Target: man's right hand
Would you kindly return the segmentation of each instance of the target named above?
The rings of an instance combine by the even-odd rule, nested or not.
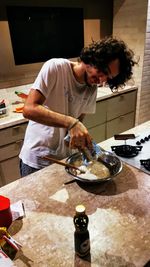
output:
[[[89,133],[87,129],[82,122],[79,121],[69,132],[70,134],[70,148],[74,149],[78,148],[80,150],[84,149],[86,147],[90,150],[92,150],[93,145],[92,144],[92,138]]]

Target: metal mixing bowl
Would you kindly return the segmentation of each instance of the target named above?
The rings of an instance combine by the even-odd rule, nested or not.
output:
[[[85,183],[99,183],[104,182],[110,180],[120,173],[122,169],[122,161],[113,153],[106,151],[104,152],[98,156],[97,161],[105,165],[109,170],[110,175],[104,178],[97,176],[96,179],[92,179],[92,180],[88,178],[88,173],[86,178],[83,178],[78,175],[76,171],[68,167],[65,167],[66,171],[71,175],[73,176],[78,180]],[[81,152],[80,152],[73,154],[67,158],[66,162],[74,166],[77,161],[81,161],[81,165],[78,166],[84,165],[83,156]]]

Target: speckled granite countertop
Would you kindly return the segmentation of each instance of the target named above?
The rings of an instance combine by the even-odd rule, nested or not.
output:
[[[108,87],[99,87],[97,93],[97,101],[103,100],[111,97],[114,96],[120,95],[120,94],[131,91],[139,89],[135,86],[125,86],[125,87],[121,89],[117,89],[119,90],[113,93],[112,92]]]
[[[22,114],[20,113],[16,113],[12,112],[14,111],[16,106],[14,105],[10,105],[9,110],[9,115],[2,118],[0,116],[0,129],[3,129],[12,126],[17,125],[21,123],[27,122],[28,120],[24,118]],[[103,100],[108,98],[112,97],[112,93],[110,89],[109,88],[101,87],[102,88],[98,88],[97,97],[97,101]],[[113,94],[113,95],[117,95],[121,94],[125,92],[131,91],[137,89],[137,87],[135,86],[127,86],[123,89],[120,89],[118,92],[114,93]]]
[[[143,267],[150,259],[150,176],[124,163],[122,172],[111,181],[104,184],[88,185],[76,182],[66,185],[63,183],[72,179],[62,166],[54,164],[35,173],[7,185],[0,189],[0,194],[10,197],[11,203],[21,200],[25,203],[26,217],[13,223],[10,228],[11,233],[23,246],[22,253],[14,262],[17,267],[58,267],[62,266],[69,267]],[[91,258],[83,260],[75,256],[74,251],[74,231],[73,218],[75,210],[75,206],[80,203],[84,204],[89,218],[89,226],[91,250]],[[133,133],[139,133],[145,129],[150,129],[150,121],[130,130]],[[100,144],[103,148],[107,148],[108,143],[110,145],[111,139]]]
[[[22,113],[18,113],[14,112],[15,108],[15,106],[19,106],[17,105],[10,105],[9,108],[9,112],[7,116],[3,117],[0,118],[0,129],[5,129],[5,128],[20,124],[29,121],[23,117]]]

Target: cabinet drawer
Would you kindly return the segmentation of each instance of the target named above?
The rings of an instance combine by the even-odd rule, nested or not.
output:
[[[27,126],[27,123],[25,123],[11,127],[8,127],[10,128],[0,130],[0,146],[2,146],[6,144],[12,143],[18,140],[20,140],[24,138],[25,131]]]
[[[107,100],[107,121],[111,120],[120,116],[124,114],[130,113],[131,112],[135,110],[136,104],[136,91],[132,91],[132,92],[122,94],[118,96],[113,97]]]
[[[106,133],[107,131],[106,139],[107,139],[115,135],[116,134],[122,133],[123,132],[129,129],[134,127],[135,121],[135,114],[136,113],[132,112],[131,113],[121,116],[118,118],[112,120],[108,122],[107,121]]]
[[[106,101],[100,101],[96,103],[96,113],[94,114],[90,114],[86,115],[85,119],[84,120],[84,124],[87,128],[91,128],[97,125],[104,123],[106,120]]]
[[[4,182],[0,171],[0,186],[1,188],[4,184]]]
[[[13,157],[18,156],[18,155],[20,152],[21,147],[23,143],[23,140],[19,140],[19,141],[14,142],[16,143],[11,143],[11,144],[0,147],[0,161],[2,161],[9,158]]]
[[[90,129],[89,128],[89,132],[95,142],[98,143],[104,140],[105,140],[105,135],[106,131],[105,127],[106,129],[106,124],[103,124],[99,125]]]
[[[6,161],[0,162],[0,175],[2,178],[2,184],[5,185],[18,179],[19,177],[20,179],[19,163],[19,159],[18,157],[14,157],[14,158],[7,159]]]

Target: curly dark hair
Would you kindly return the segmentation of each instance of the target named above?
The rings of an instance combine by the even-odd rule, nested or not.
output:
[[[132,76],[133,75],[132,68],[137,63],[134,59],[134,52],[130,49],[127,46],[123,40],[119,40],[115,38],[111,37],[107,37],[97,42],[93,41],[88,47],[84,47],[82,50],[80,54],[80,60],[84,62],[86,64],[92,65],[93,66],[107,75],[109,71],[108,66],[108,64],[112,61],[116,59],[119,59],[120,65],[120,73],[115,77],[111,79],[108,79],[107,83],[111,89],[116,89],[120,86],[126,85],[125,84],[125,82],[129,80]]]

